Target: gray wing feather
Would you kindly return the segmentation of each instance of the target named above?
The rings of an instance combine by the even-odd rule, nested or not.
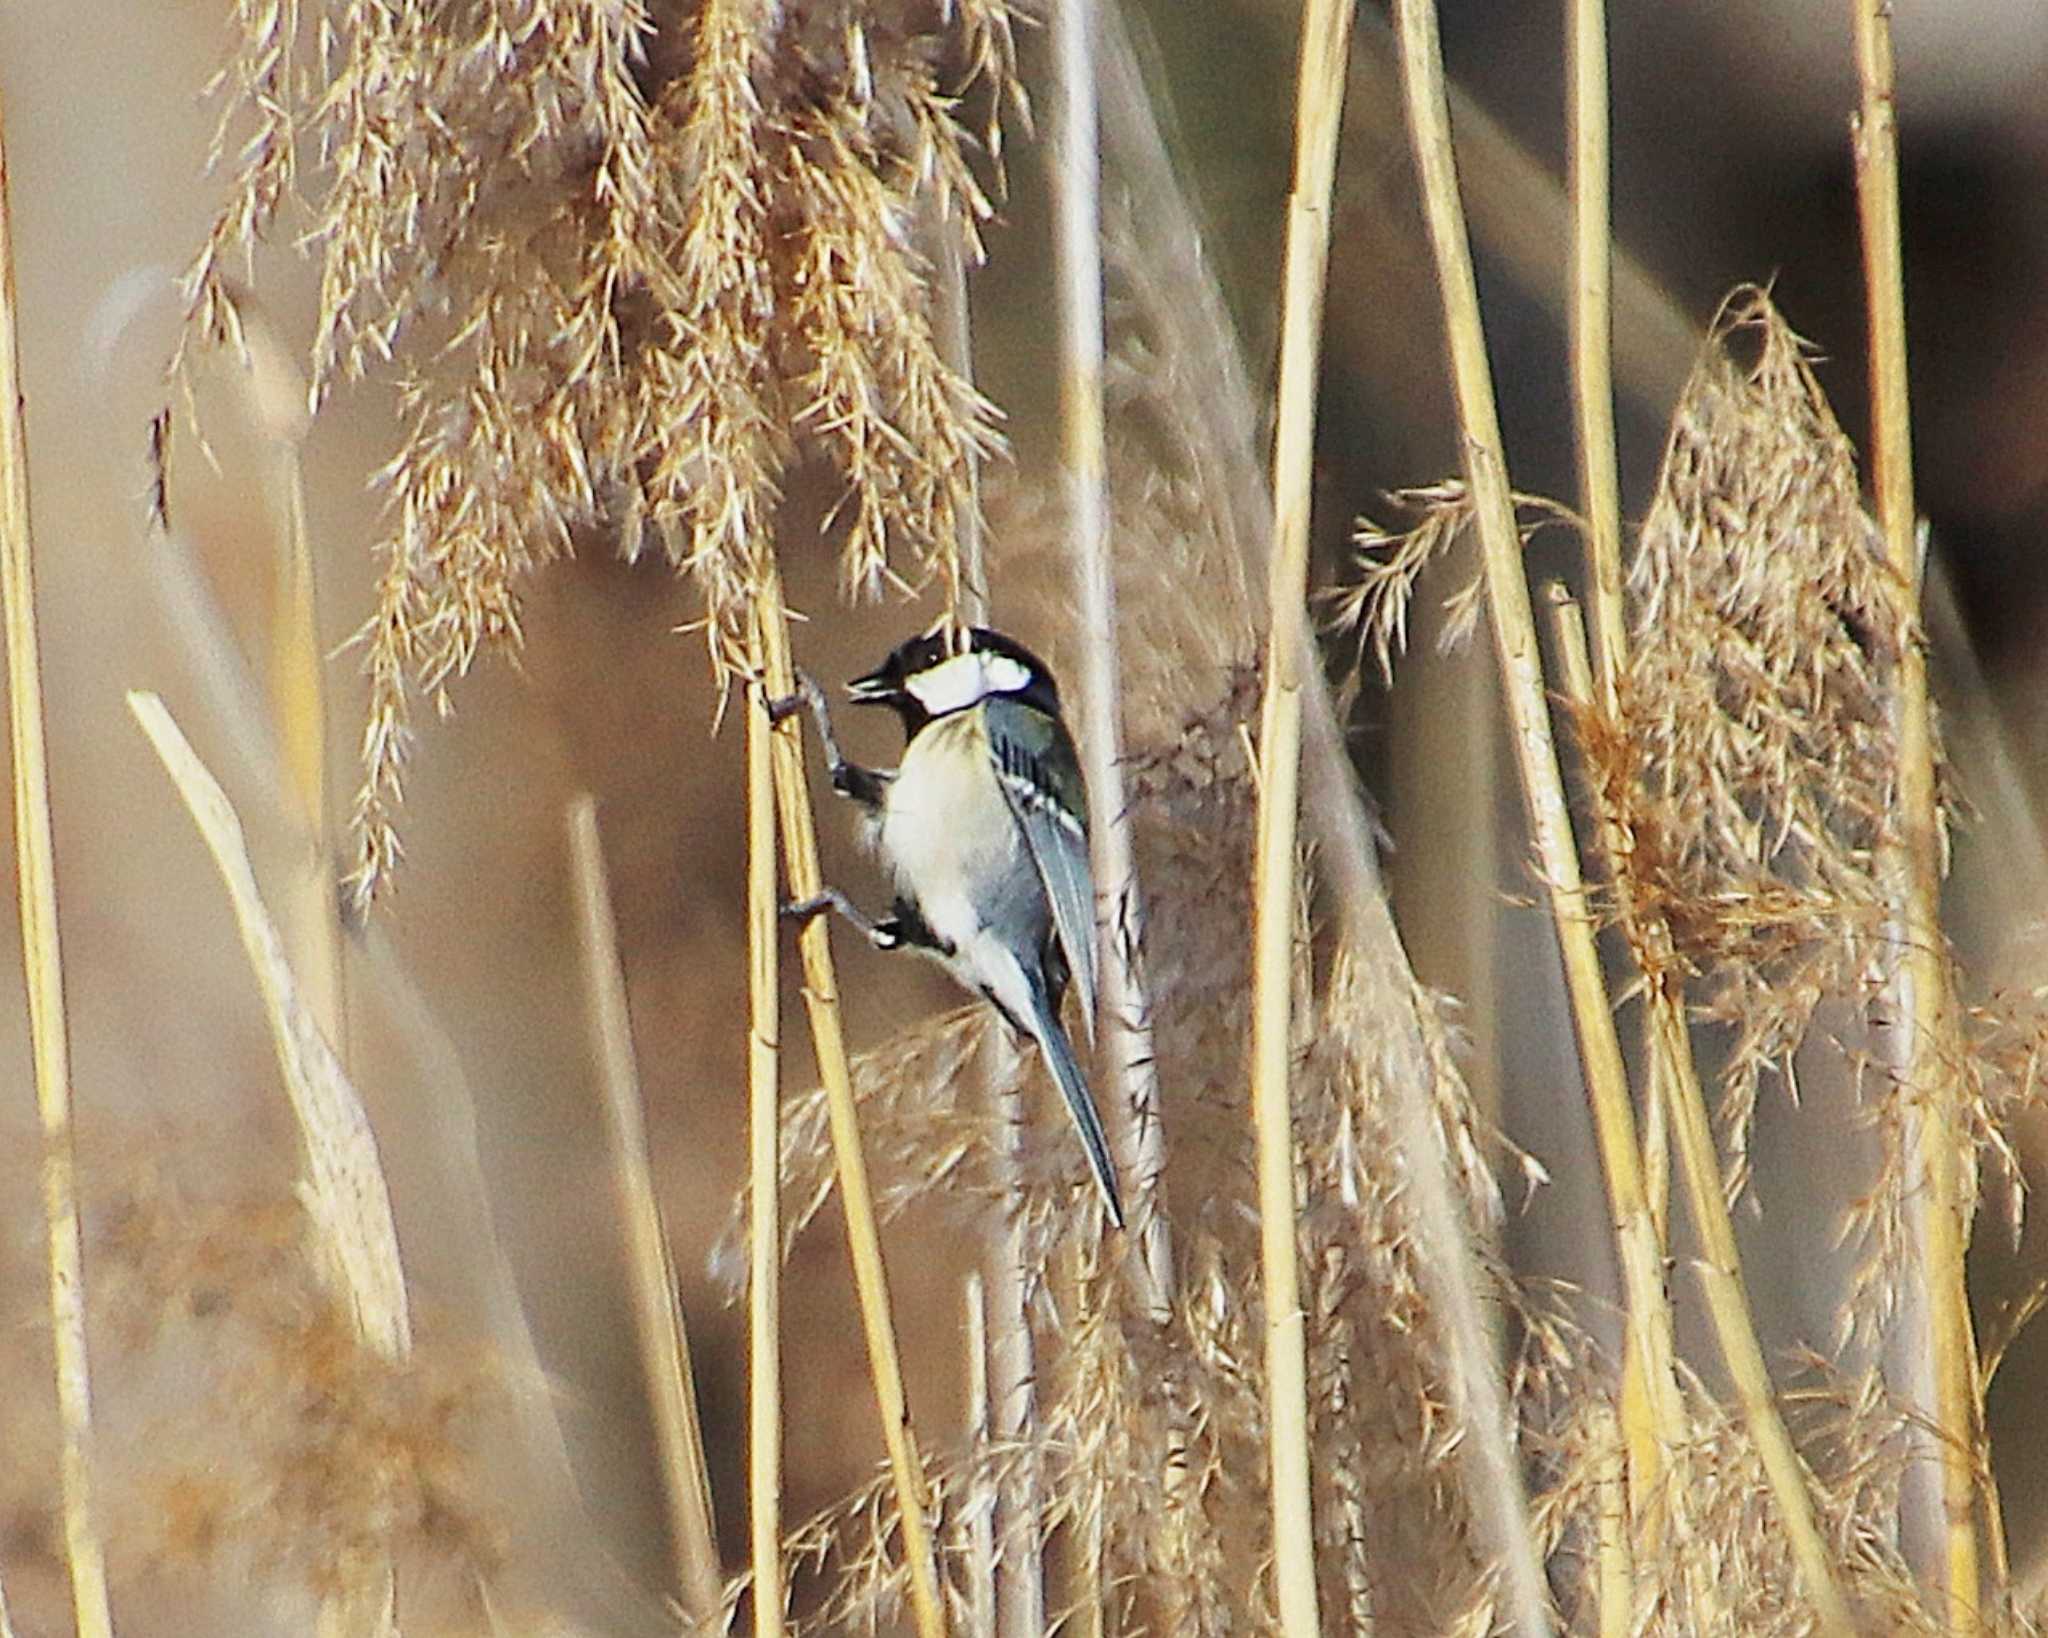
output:
[[[1046,892],[1056,930],[1068,961],[1090,1042],[1094,1039],[1098,979],[1094,889],[1090,862],[1085,787],[1073,743],[1063,724],[1030,706],[994,698],[985,707],[990,746],[1001,785],[1024,836]],[[1060,800],[1048,799],[1047,790],[1058,791]]]

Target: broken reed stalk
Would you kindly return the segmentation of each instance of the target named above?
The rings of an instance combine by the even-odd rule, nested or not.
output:
[[[872,1195],[862,1145],[843,1032],[827,916],[807,920],[798,938],[804,973],[803,993],[819,1072],[827,1097],[840,1193],[874,1389],[900,1517],[916,1627],[921,1638],[944,1638],[947,1628],[928,1513],[928,1493],[906,1397]],[[823,887],[804,761],[800,712],[776,724],[770,739],[787,889],[793,901],[813,899]],[[780,574],[771,563],[763,569],[753,595],[762,680],[769,699],[789,698],[797,689]]]
[[[1104,325],[1095,0],[1058,0],[1051,22],[1054,255],[1060,358],[1061,453],[1068,547],[1073,562],[1083,646],[1080,749],[1093,815],[1091,846],[1099,955],[1102,1056],[1109,1062],[1118,1159],[1130,1188],[1130,1219],[1141,1253],[1147,1306],[1159,1324],[1171,1316],[1175,1276],[1169,1226],[1157,1205],[1166,1156],[1147,989],[1141,965],[1144,909],[1136,872],[1132,814],[1123,779],[1120,647],[1111,549],[1104,402]]]
[[[68,1034],[59,930],[39,645],[35,608],[29,479],[16,320],[17,308],[4,120],[0,117],[0,602],[4,602],[13,801],[20,922],[37,1105],[42,1136],[41,1185],[46,1234],[54,1374],[60,1426],[62,1525],[79,1638],[110,1638],[112,1628],[103,1550],[95,1522],[91,1457],[91,1401],[72,1113]]]
[[[1024,1223],[1013,1205],[1023,1197],[1019,1182],[1027,1121],[1019,1048],[1006,1030],[985,1031],[978,1056],[979,1077],[998,1119],[992,1166],[1007,1209],[984,1254],[987,1265],[984,1290],[970,1277],[970,1302],[980,1302],[984,1329],[979,1354],[992,1438],[1005,1449],[1022,1450],[1036,1437],[1035,1346],[1031,1330]],[[989,1532],[989,1619],[974,1630],[1017,1638],[1036,1638],[1046,1630],[1042,1531],[1042,1472],[1035,1459],[1018,1461],[1004,1494],[989,1493],[989,1515],[976,1526]],[[934,329],[947,362],[963,380],[973,380],[972,329],[965,254],[955,234],[935,234]],[[959,618],[970,627],[990,621],[984,521],[979,502],[979,461],[970,455],[969,470],[974,502],[961,510],[957,535],[960,563]],[[994,1540],[1000,1515],[1001,1550]]]
[[[1623,1403],[1625,1422],[1640,1416],[1647,1426],[1627,1431],[1631,1450],[1657,1463],[1657,1472],[1631,1475],[1639,1538],[1657,1539],[1673,1491],[1662,1472],[1686,1439],[1686,1417],[1676,1378],[1671,1312],[1663,1285],[1663,1257],[1643,1180],[1634,1113],[1610,1002],[1607,996],[1548,712],[1537,640],[1506,468],[1455,167],[1435,11],[1432,0],[1397,0],[1396,14],[1404,96],[1426,219],[1443,299],[1446,336],[1485,571],[1488,607],[1517,767],[1559,946],[1617,1238],[1624,1285],[1626,1351],[1640,1362],[1641,1403]],[[1713,1603],[1713,1589],[1703,1576],[1696,1584]]]
[[[748,1429],[749,1519],[755,1638],[779,1638],[784,1630],[781,1503],[783,1430],[781,1408],[779,1111],[780,938],[771,727],[763,701],[749,700],[746,733],[748,825],[747,923],[749,947],[749,1136]],[[753,667],[763,669],[758,625],[750,634]]]
[[[602,1084],[606,1133],[625,1236],[637,1341],[660,1460],[678,1602],[691,1622],[713,1622],[721,1608],[723,1580],[687,1330],[677,1294],[673,1263],[653,1184],[641,1084],[632,1040],[626,988],[594,799],[582,793],[568,805],[568,830],[586,997]]]
[[[157,695],[131,692],[127,703],[177,787],[223,879],[272,1034],[280,1072],[303,1145],[304,1175],[298,1194],[309,1219],[309,1237],[321,1275],[359,1343],[385,1361],[404,1360],[413,1347],[408,1294],[382,1159],[364,1107],[323,1032],[288,960],[284,938],[262,898],[239,819],[220,786],[196,755]],[[374,1543],[319,1586],[315,1631],[323,1638],[391,1638],[396,1632],[396,1578],[389,1556]]]
[[[1924,1335],[1904,1337],[1932,1371],[1931,1403],[1908,1401],[1924,1423],[1941,1474],[1940,1574],[1951,1631],[1976,1632],[1983,1601],[1979,1548],[1977,1465],[1985,1444],[1965,1268],[1970,1212],[1955,1076],[1960,1047],[1955,998],[1939,916],[1941,853],[1932,715],[1925,650],[1916,628],[1922,568],[1916,546],[1899,204],[1893,62],[1888,0],[1852,0],[1861,107],[1854,125],[1854,156],[1868,298],[1871,386],[1871,480],[1878,525],[1902,599],[1896,679],[1899,838],[1887,862],[1904,947],[1895,984],[1894,1020],[1905,1062],[1897,1095],[1905,1100],[1909,1232],[1918,1252],[1919,1294],[1902,1315],[1902,1327],[1919,1320]]]
[[[327,651],[320,638],[316,565],[310,540],[301,449],[311,422],[306,381],[284,340],[251,300],[230,307],[242,369],[234,376],[249,414],[272,456],[271,497],[276,533],[271,569],[270,700],[286,781],[303,833],[303,850],[294,867],[289,915],[294,967],[307,1003],[345,1067],[349,1057],[344,934],[334,871],[337,857],[331,819],[325,674]]]
[[[1660,917],[1640,917],[1631,889],[1627,851],[1633,843],[1611,814],[1595,809],[1599,839],[1645,985],[1652,1086],[1668,1103],[1669,1123],[1677,1138],[1688,1204],[1702,1247],[1696,1265],[1724,1366],[1734,1386],[1739,1412],[1761,1460],[1820,1632],[1832,1638],[1854,1638],[1855,1629],[1815,1515],[1808,1474],[1781,1416],[1750,1308],[1708,1108],[1695,1064],[1671,933]],[[1582,714],[1598,709],[1596,683],[1578,604],[1553,585],[1551,598],[1564,695]]]
[[[1329,207],[1341,128],[1352,6],[1343,0],[1307,0],[1299,43],[1294,169],[1288,209],[1276,430],[1272,467],[1273,525],[1264,697],[1259,745],[1255,853],[1252,1078],[1265,1313],[1267,1422],[1277,1592],[1282,1630],[1290,1638],[1309,1638],[1319,1630],[1306,1386],[1306,1322],[1299,1291],[1291,1090],[1298,807],[1305,667],[1314,663],[1306,612],[1318,367],[1329,242]]]

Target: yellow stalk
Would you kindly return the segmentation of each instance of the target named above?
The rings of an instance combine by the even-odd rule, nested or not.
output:
[[[1130,1202],[1130,1220],[1141,1256],[1145,1303],[1157,1324],[1170,1319],[1175,1278],[1169,1224],[1157,1207],[1166,1151],[1152,1037],[1150,1000],[1140,960],[1144,910],[1136,869],[1132,818],[1123,776],[1121,661],[1110,531],[1104,400],[1104,326],[1094,0],[1059,0],[1050,22],[1054,71],[1054,245],[1059,333],[1061,458],[1068,542],[1084,644],[1080,696],[1080,748],[1094,815],[1091,842],[1100,972],[1101,1056],[1110,1077],[1109,1117]]]
[[[751,1027],[749,1037],[750,1272],[749,1285],[749,1516],[756,1638],[778,1638],[784,1630],[785,1595],[781,1559],[782,1428],[781,1413],[779,1114],[780,988],[773,751],[767,714],[756,700],[747,713],[748,879],[747,912]],[[753,665],[762,666],[759,626],[751,634]]]
[[[1488,604],[1515,756],[1559,945],[1618,1242],[1626,1305],[1626,1348],[1640,1374],[1641,1402],[1623,1402],[1631,1449],[1658,1469],[1637,1476],[1638,1528],[1654,1540],[1671,1491],[1661,1472],[1686,1437],[1685,1415],[1675,1376],[1671,1313],[1662,1283],[1662,1257],[1645,1187],[1629,1088],[1599,960],[1548,713],[1536,635],[1505,464],[1454,162],[1436,18],[1432,0],[1399,0],[1396,11],[1404,92],[1428,229],[1440,279],[1451,364],[1484,563]]]
[[[967,1502],[969,1608],[974,1633],[993,1635],[998,1633],[995,1519],[997,1492],[988,1468],[992,1444],[992,1410],[989,1363],[990,1342],[984,1281],[978,1272],[970,1271],[965,1280],[966,1430],[968,1452],[974,1475]]]
[[[828,921],[822,914],[807,921],[798,940],[804,968],[804,997],[821,1078],[826,1092],[842,1203],[873,1384],[901,1520],[913,1608],[920,1638],[942,1638],[947,1631],[928,1516],[926,1485],[905,1394],[873,1201],[864,1158],[842,1027]],[[799,716],[791,715],[772,733],[773,767],[788,890],[796,902],[813,898],[823,887],[805,769]],[[771,699],[792,696],[796,682],[779,571],[765,569],[755,595],[762,676]]]
[[[1015,1448],[1036,1436],[1036,1365],[1029,1311],[1028,1254],[1022,1215],[1010,1211],[986,1248],[986,1281],[970,1275],[970,1302],[986,1327],[993,1306],[993,1327],[977,1354],[988,1402],[989,1438]],[[990,1493],[988,1516],[976,1524],[989,1533],[986,1581],[975,1580],[975,1597],[986,1591],[994,1603],[974,1630],[1014,1638],[1035,1638],[1045,1630],[1041,1474],[1036,1460],[1017,1463],[1001,1498]],[[1015,1200],[1027,1119],[1019,1047],[1006,1031],[986,1031],[979,1055],[980,1078],[997,1115],[1000,1134],[994,1150],[994,1171],[1006,1197]],[[939,223],[933,290],[935,332],[948,363],[965,379],[973,374],[972,327],[965,258],[956,235]],[[960,561],[958,618],[969,626],[990,621],[985,529],[979,503],[979,462],[969,461],[975,501],[961,512],[957,541]],[[1001,1546],[995,1545],[999,1507]]]
[[[1602,705],[1614,711],[1626,644],[1618,468],[1613,400],[1611,179],[1607,44],[1604,0],[1571,0],[1569,19],[1570,226],[1569,321],[1577,455],[1588,548],[1588,599],[1592,608],[1597,678]],[[1669,1147],[1665,1107],[1653,1083],[1642,1138],[1645,1185],[1656,1242],[1668,1249]],[[1657,1485],[1661,1466],[1644,1407],[1643,1356],[1632,1349],[1624,1361],[1623,1401],[1631,1445],[1630,1472],[1639,1484]],[[1660,1544],[1646,1539],[1644,1551],[1654,1555]],[[1654,1518],[1657,1510],[1638,1507],[1638,1514]]]
[[[1599,1638],[1628,1638],[1634,1631],[1633,1606],[1634,1568],[1628,1530],[1629,1511],[1624,1459],[1618,1421],[1613,1411],[1603,1403],[1594,1417],[1596,1503],[1598,1522],[1595,1592]]]
[[[1269,583],[1270,622],[1259,752],[1254,889],[1255,930],[1252,1101],[1256,1135],[1266,1339],[1268,1431],[1276,1581],[1282,1630],[1290,1638],[1310,1638],[1319,1631],[1306,1387],[1306,1326],[1299,1292],[1291,1105],[1291,1012],[1295,971],[1297,829],[1306,633],[1306,599],[1317,375],[1329,241],[1329,205],[1341,127],[1347,51],[1354,7],[1340,0],[1307,0],[1301,24],[1293,186],[1289,197],[1277,430],[1273,462],[1274,540]]]
[[[1886,556],[1907,596],[1898,635],[1897,716],[1901,837],[1889,864],[1903,946],[1894,1021],[1904,1056],[1902,1096],[1906,1101],[1910,1207],[1932,1375],[1932,1402],[1914,1407],[1928,1419],[1942,1481],[1942,1575],[1951,1632],[1978,1632],[1983,1595],[1978,1532],[1977,1464],[1985,1441],[1965,1269],[1969,1215],[1961,1123],[1953,1101],[1958,1028],[1945,942],[1939,920],[1941,854],[1932,721],[1925,653],[1913,624],[1922,577],[1916,544],[1898,187],[1893,61],[1888,0],[1854,0],[1854,29],[1861,98],[1853,143],[1869,307],[1872,489]]]
[[[1690,1210],[1702,1245],[1697,1267],[1723,1363],[1735,1387],[1740,1414],[1763,1463],[1801,1577],[1823,1632],[1833,1638],[1852,1638],[1855,1631],[1814,1513],[1808,1474],[1780,1415],[1750,1308],[1709,1115],[1692,1050],[1668,927],[1659,917],[1639,918],[1632,900],[1626,856],[1630,841],[1610,811],[1598,812],[1599,837],[1646,981],[1652,1082],[1675,1130]],[[1593,708],[1596,684],[1577,604],[1556,595],[1554,623],[1566,697],[1582,710]]]
[[[624,1228],[638,1344],[661,1463],[678,1598],[689,1619],[700,1624],[712,1622],[722,1606],[723,1586],[691,1354],[666,1233],[655,1194],[625,983],[594,801],[582,794],[569,807],[570,848],[588,1002],[603,1083],[606,1128]]]
[[[1571,223],[1570,344],[1582,512],[1586,521],[1590,561],[1588,600],[1592,608],[1595,667],[1603,706],[1612,712],[1626,647],[1619,487],[1612,372],[1612,259],[1608,69],[1604,0],[1570,0]]]
[[[20,921],[37,1104],[43,1141],[41,1183],[47,1242],[50,1314],[61,1441],[61,1499],[64,1540],[79,1638],[109,1638],[112,1628],[103,1552],[95,1524],[91,1464],[91,1399],[73,1132],[68,1037],[58,919],[39,645],[34,598],[29,480],[17,336],[15,277],[4,130],[0,130],[0,599],[4,599],[13,798]]]

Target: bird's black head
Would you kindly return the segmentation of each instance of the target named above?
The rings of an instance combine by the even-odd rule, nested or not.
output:
[[[957,635],[941,627],[912,638],[897,647],[878,668],[848,684],[848,695],[855,703],[885,705],[895,710],[912,736],[931,720],[970,708],[994,694],[1020,699],[1053,716],[1059,713],[1057,685],[1045,664],[1018,642],[996,631],[978,627],[968,630],[964,646]]]

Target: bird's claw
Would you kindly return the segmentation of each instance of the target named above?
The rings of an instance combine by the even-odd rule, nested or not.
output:
[[[797,688],[789,694],[779,697],[769,697],[764,694],[764,707],[772,724],[779,725],[797,712],[807,707],[816,712],[823,703],[823,692],[816,680],[800,668],[796,673]]]

